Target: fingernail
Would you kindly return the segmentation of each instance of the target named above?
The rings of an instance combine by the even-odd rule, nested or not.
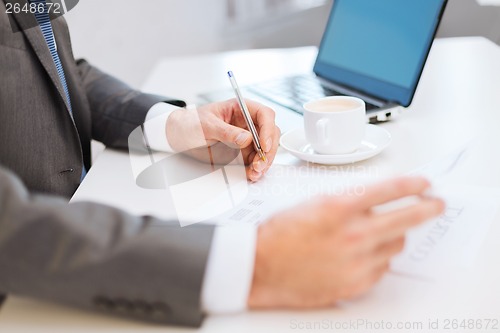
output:
[[[440,199],[438,199],[437,202],[438,207],[440,211],[442,211],[446,209],[446,202],[444,200]]]
[[[270,138],[266,140],[266,144],[265,151],[267,153],[269,153],[272,147],[272,139]]]
[[[267,167],[267,163],[262,160],[261,160],[254,162],[254,170],[259,173],[260,173]]]
[[[250,137],[250,133],[246,132],[241,132],[237,137],[235,143],[240,146],[244,144],[249,138]]]
[[[262,173],[260,172],[254,172],[253,175],[253,180],[258,180],[262,175]]]

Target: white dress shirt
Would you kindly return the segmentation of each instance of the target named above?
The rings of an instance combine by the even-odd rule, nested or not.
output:
[[[203,311],[208,314],[225,314],[239,312],[246,310],[248,297],[250,291],[253,275],[256,246],[257,231],[254,226],[239,226],[232,227],[228,226],[215,228],[202,287],[201,304]],[[158,103],[149,110],[144,126],[144,130],[149,142],[150,148],[157,151],[174,152],[166,137],[166,124],[171,113],[180,108],[164,103]]]

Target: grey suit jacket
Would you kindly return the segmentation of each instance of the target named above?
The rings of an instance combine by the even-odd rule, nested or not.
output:
[[[11,14],[11,21],[6,13],[5,3],[13,0],[0,0],[0,164],[14,171],[32,191],[56,194],[70,197],[79,185],[83,165],[90,168],[90,140],[95,139],[113,148],[127,148],[127,138],[132,131],[143,123],[150,107],[159,102],[182,103],[165,97],[144,94],[134,90],[118,80],[96,69],[83,60],[75,61],[72,51],[69,33],[65,20],[61,17],[52,21],[59,56],[64,69],[70,95],[73,112],[73,118],[70,114],[63,88],[51,55],[39,27],[33,27],[34,15],[23,13]],[[14,33],[11,25],[20,32]]]
[[[176,222],[165,222],[146,217],[141,218],[130,216],[118,210],[96,204],[82,203],[68,205],[66,201],[52,197],[31,195],[14,175],[0,168],[0,290],[12,294],[60,302],[83,308],[163,323],[198,326],[201,322],[200,295],[206,262],[212,237],[212,227],[200,225],[183,228]]]
[[[26,14],[13,14],[11,21],[6,14],[5,3],[13,0],[0,0],[0,292],[40,298],[147,320],[186,325],[199,325],[202,318],[200,307],[200,292],[213,231],[212,227],[200,226],[182,229],[177,222],[163,222],[150,218],[133,217],[114,209],[93,204],[67,204],[64,200],[30,194],[38,192],[70,197],[79,185],[82,165],[90,168],[90,140],[95,139],[115,148],[127,148],[128,135],[143,122],[150,107],[158,102],[182,103],[168,98],[143,94],[93,67],[83,60],[74,61],[68,30],[63,17],[52,21],[56,41],[70,91],[73,117],[70,113],[56,69],[39,27],[31,28],[33,23]],[[11,24],[21,31],[14,33]]]

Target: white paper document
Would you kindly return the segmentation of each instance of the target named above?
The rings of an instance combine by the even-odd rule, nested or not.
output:
[[[475,188],[455,186],[440,183],[434,190],[447,204],[446,211],[439,217],[409,231],[404,252],[392,261],[392,271],[414,277],[434,280],[457,269],[468,269],[472,267],[496,215],[500,201],[500,190],[492,188]],[[366,177],[354,178],[341,176],[337,173],[325,171],[315,173],[311,170],[299,176],[295,168],[288,166],[274,166],[266,179],[258,183],[250,185],[247,197],[240,205],[216,218],[220,225],[239,223],[248,223],[256,225],[263,222],[277,212],[322,194],[355,195],[362,193],[365,185],[375,180]],[[462,150],[453,155],[448,155],[435,163],[431,163],[422,168],[428,175],[443,179],[444,174],[449,174],[465,157],[466,151]]]
[[[473,152],[479,140],[473,140],[462,147],[413,171],[410,175],[427,177],[432,183],[434,189],[428,194],[440,197],[445,200],[447,207],[443,215],[435,219],[409,231],[404,252],[392,261],[391,268],[393,272],[431,280],[439,279],[460,269],[470,269],[478,255],[489,229],[497,214],[500,198],[500,189],[464,186],[460,184],[470,171],[466,164],[473,162]]]
[[[404,251],[392,261],[391,270],[395,272],[431,280],[438,279],[460,269],[470,269],[473,265],[496,214],[500,197],[499,192],[491,189],[475,188],[469,188],[466,192],[458,189],[453,190],[449,189],[442,192],[447,205],[445,212],[439,217],[416,228],[409,231]]]
[[[248,223],[256,225],[260,224],[276,213],[290,207],[322,195],[360,195],[364,193],[366,183],[374,181],[366,171],[358,175],[342,173],[326,168],[319,167],[315,168],[291,166],[274,165],[268,172],[263,180],[249,185],[246,197],[236,208],[216,217],[217,225],[240,223]]]

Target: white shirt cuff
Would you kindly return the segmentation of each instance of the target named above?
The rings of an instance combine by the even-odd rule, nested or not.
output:
[[[220,226],[215,229],[210,252],[206,268],[201,297],[202,309],[206,314],[227,314],[245,311],[247,308],[247,304],[253,277],[257,235],[257,227],[249,225],[240,225],[236,226]]]
[[[151,107],[146,116],[146,119],[144,125],[144,132],[148,141],[148,144],[151,149],[158,151],[169,152],[169,153],[174,152],[168,141],[166,134],[166,126],[169,116],[175,111],[179,109],[179,107],[161,102]]]

